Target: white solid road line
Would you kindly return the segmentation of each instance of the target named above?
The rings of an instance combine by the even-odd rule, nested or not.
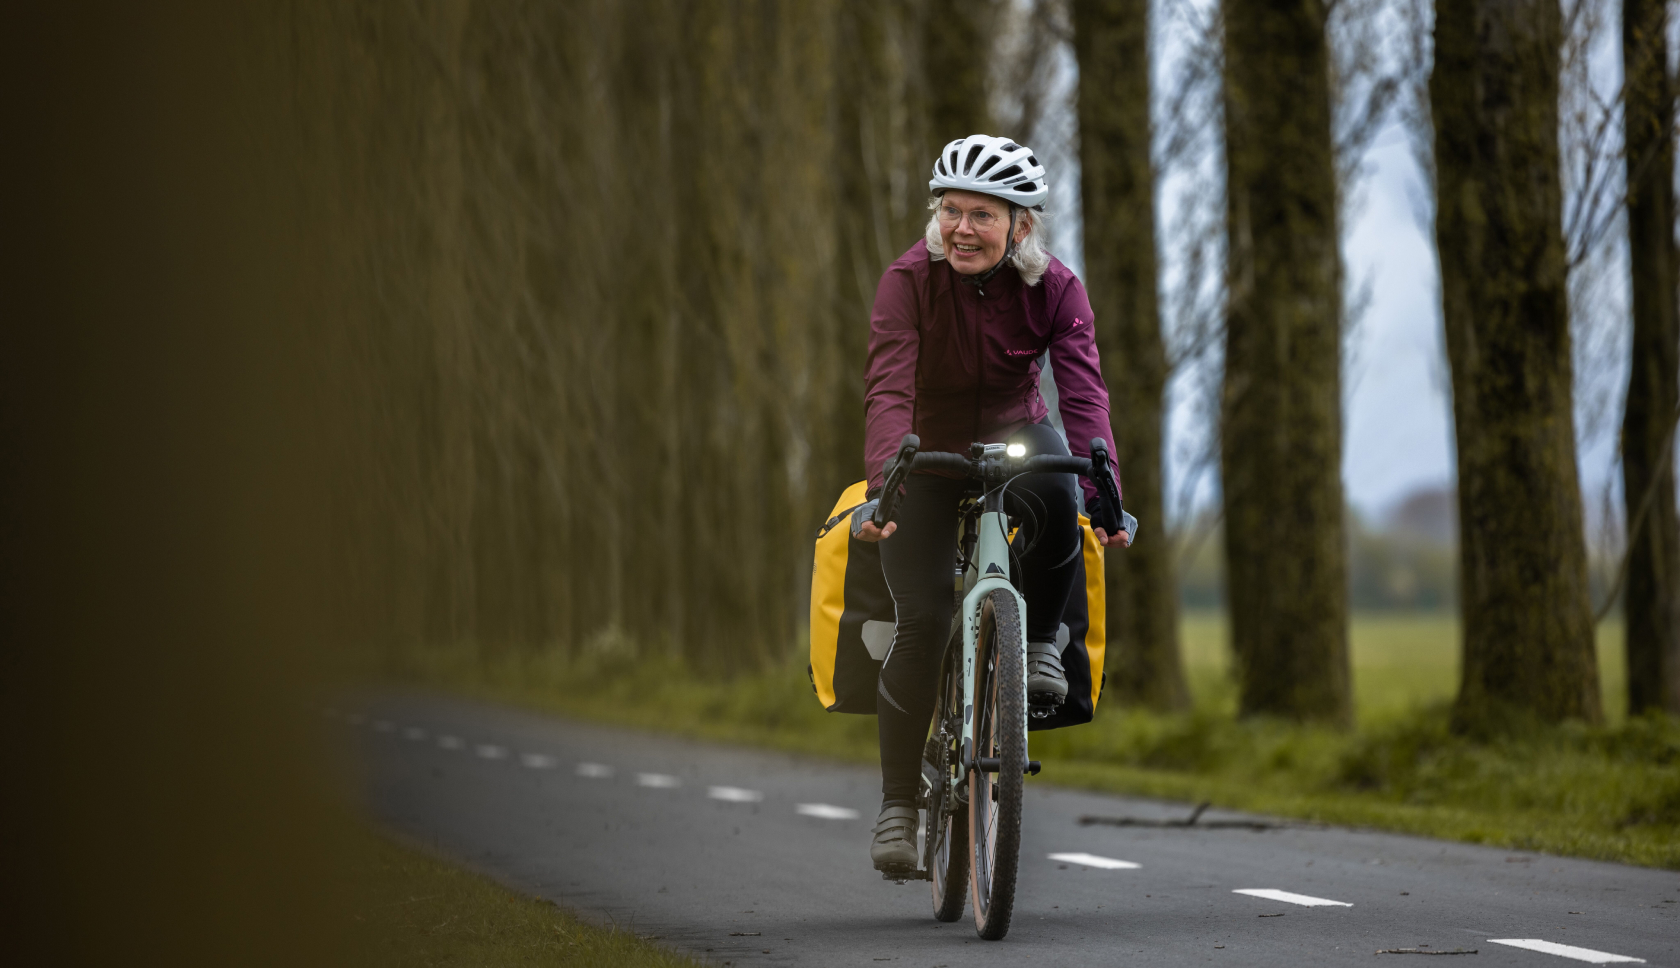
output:
[[[508,755],[508,750],[504,747],[492,744],[482,744],[477,747],[477,752],[479,756],[487,759],[505,759]]]
[[[1123,869],[1139,869],[1140,865],[1133,862],[1109,858],[1081,852],[1071,853],[1053,853],[1048,855],[1049,859],[1061,862],[1096,868],[1112,870]]]
[[[681,779],[671,775],[655,773],[637,773],[637,782],[640,786],[658,789],[670,789],[680,787]]]
[[[1488,943],[1495,943],[1559,956],[1585,962],[1598,964],[1611,963],[1645,963],[1645,959],[1620,955],[1536,939],[1488,939]]]
[[[854,820],[860,818],[859,810],[826,804],[798,804],[796,810],[798,814],[824,819],[839,820]]]
[[[764,798],[761,792],[753,790],[729,786],[711,786],[708,792],[708,796],[714,799],[730,802],[751,803],[761,802]]]
[[[458,737],[446,735],[438,738],[438,745],[442,748],[452,750],[456,750],[464,748],[464,742]]]
[[[1232,892],[1250,896],[1304,906],[1354,906],[1350,903],[1292,893],[1276,889],[1237,889]]]
[[[577,775],[590,778],[608,778],[614,775],[613,767],[607,765],[589,762],[582,762],[577,765],[576,770]]]
[[[520,758],[522,763],[527,767],[535,769],[546,769],[554,767],[557,763],[556,758],[544,754],[530,753],[523,753]]]

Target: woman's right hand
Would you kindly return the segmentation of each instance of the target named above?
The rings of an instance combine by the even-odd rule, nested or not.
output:
[[[874,543],[888,538],[896,531],[897,525],[896,521],[889,521],[884,528],[879,528],[871,521],[865,520],[854,535],[859,540]]]

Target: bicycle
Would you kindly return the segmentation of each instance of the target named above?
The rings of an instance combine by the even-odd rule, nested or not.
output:
[[[919,807],[924,814],[921,868],[883,872],[891,880],[929,879],[936,919],[952,923],[963,915],[965,881],[980,938],[997,941],[1006,935],[1012,913],[1019,856],[1025,775],[1038,775],[1041,764],[1027,758],[1027,719],[1049,711],[1028,708],[1025,666],[1025,601],[1011,580],[1011,522],[1003,504],[1010,481],[1030,473],[1075,473],[1093,480],[1101,499],[1092,516],[1104,531],[1136,533],[1136,519],[1123,511],[1104,440],[1092,440],[1091,459],[1057,455],[1026,456],[1023,445],[973,443],[969,455],[921,451],[918,437],[906,434],[889,472],[873,520],[878,528],[891,520],[905,479],[911,471],[957,472],[980,485],[960,509],[958,568],[963,576],[961,600],[941,663],[938,699],[923,759],[923,790]],[[957,823],[958,812],[966,814],[966,824]]]

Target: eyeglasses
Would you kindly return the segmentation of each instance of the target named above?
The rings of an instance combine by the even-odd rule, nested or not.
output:
[[[1000,217],[989,211],[982,209],[976,209],[966,213],[970,226],[974,231],[983,233],[997,225],[1001,221]],[[943,205],[939,210],[939,218],[942,223],[952,226],[960,225],[965,213],[961,210],[949,205]]]

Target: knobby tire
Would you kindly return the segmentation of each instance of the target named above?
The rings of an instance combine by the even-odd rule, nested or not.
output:
[[[1001,767],[995,775],[976,769],[969,774],[969,846],[971,896],[977,931],[982,939],[999,940],[1007,934],[1012,914],[1019,859],[1024,781],[1026,718],[1023,634],[1017,599],[1005,589],[992,591],[983,602],[976,662],[975,756],[999,758]]]

